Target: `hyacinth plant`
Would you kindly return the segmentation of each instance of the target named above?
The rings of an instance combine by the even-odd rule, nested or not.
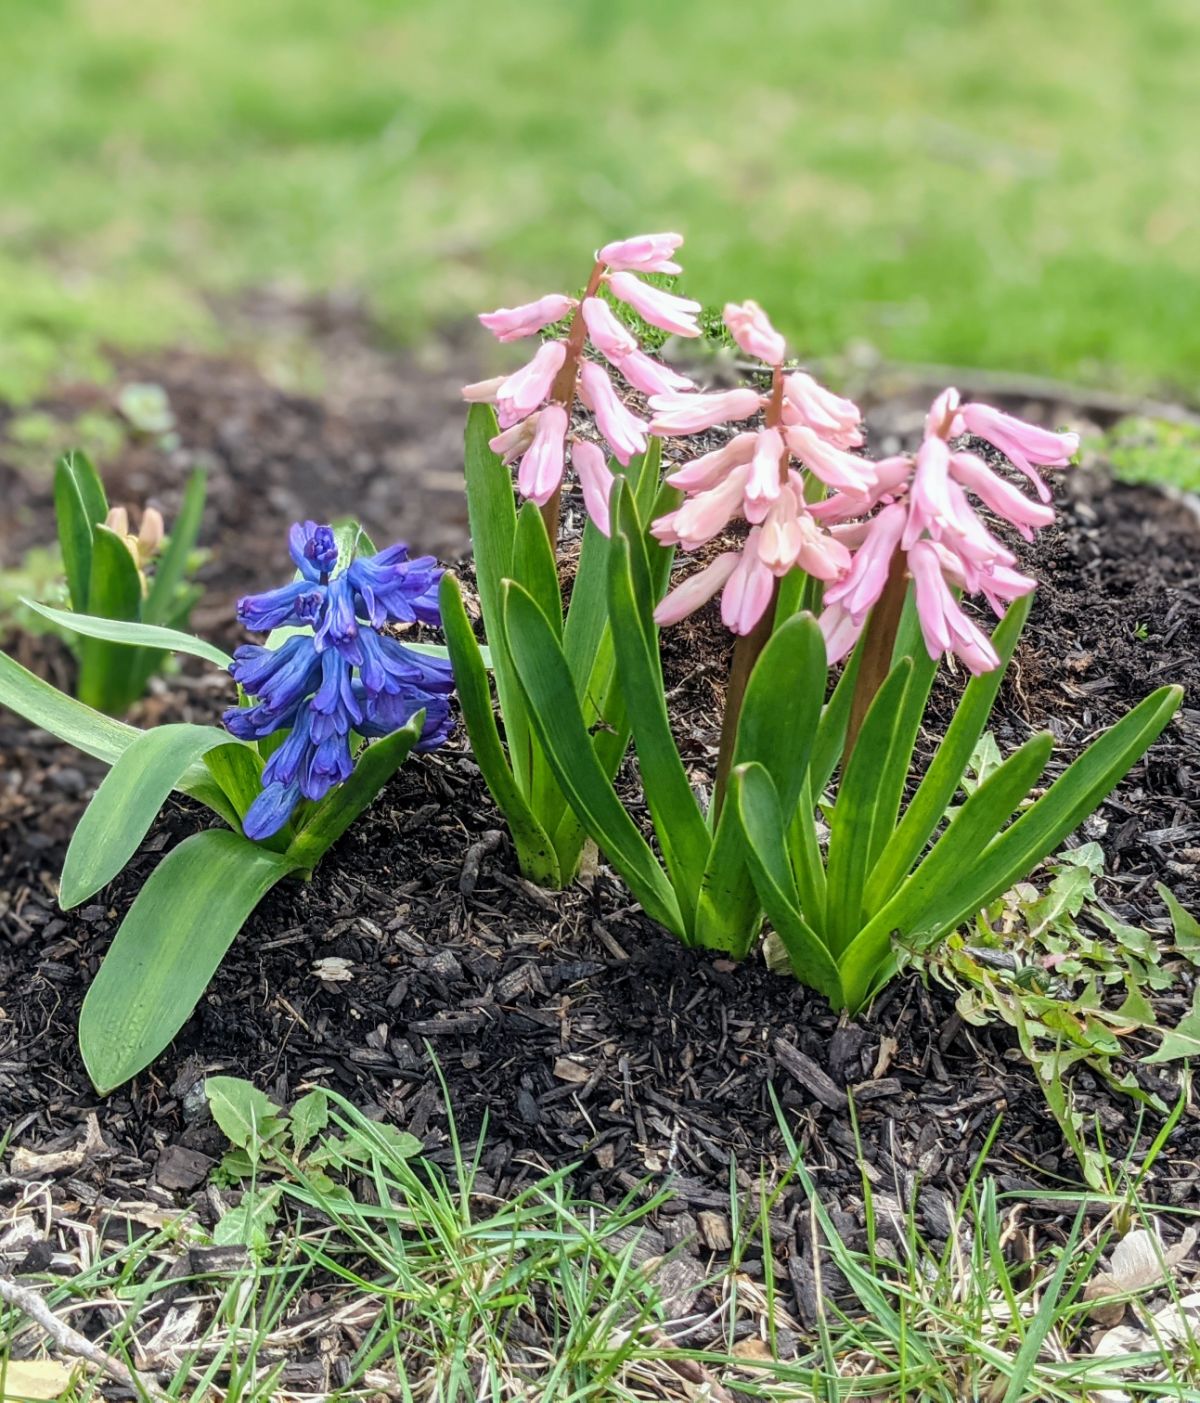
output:
[[[102,890],[130,861],[172,789],[200,801],[227,825],[194,832],[166,854],[137,893],[92,983],[81,1010],[79,1037],[85,1064],[98,1091],[107,1092],[145,1067],[167,1046],[191,1013],[235,936],[263,896],[285,876],[308,877],[329,847],[367,807],[412,751],[436,748],[450,733],[451,668],[436,646],[404,643],[380,631],[387,624],[438,623],[437,593],[441,572],[430,557],[411,559],[401,544],[377,554],[358,527],[332,528],[308,522],[293,527],[288,544],[298,575],[284,587],[240,600],[237,617],[250,631],[270,633],[265,644],[244,645],[231,657],[209,642],[163,627],[71,614],[72,629],[115,647],[164,649],[197,656],[232,672],[242,704],[226,711],[223,727],[171,723],[140,731],[68,697],[0,653],[0,701],[50,733],[111,765],[73,834],[60,880],[60,906],[70,910]]]
[[[640,516],[647,520],[672,496],[659,483],[660,444],[624,402],[622,385],[649,395],[680,393],[692,383],[648,355],[613,306],[622,305],[653,326],[680,337],[699,337],[698,304],[645,281],[645,275],[675,275],[680,236],[668,233],[623,239],[600,248],[580,298],[551,293],[528,304],[484,314],[479,320],[503,343],[527,340],[558,324],[566,329],[541,341],[529,361],[514,373],[465,387],[463,396],[472,403],[467,425],[465,466],[475,577],[504,735],[497,723],[485,660],[469,622],[457,579],[447,574],[441,587],[441,606],[465,724],[485,781],[507,821],[523,874],[546,888],[568,885],[578,870],[588,832],[563,792],[530,717],[502,628],[503,581],[514,580],[534,598],[560,640],[594,760],[605,775],[614,774],[629,744],[629,722],[618,682],[606,597],[610,495],[617,480],[627,483]],[[585,524],[568,607],[564,613],[559,570],[562,486],[568,465],[578,478],[588,519]],[[654,552],[655,588],[664,587],[671,556]],[[571,427],[576,404],[587,411],[585,433]],[[508,465],[516,462],[516,491],[524,501],[517,509]]]
[[[562,644],[538,599],[516,579],[504,582],[504,636],[538,741],[576,815],[648,912],[687,942],[745,956],[768,915],[797,976],[841,1007],[856,1009],[882,984],[894,966],[896,943],[937,940],[1025,875],[1092,811],[1167,724],[1180,702],[1180,688],[1162,687],[1094,743],[1037,797],[1030,797],[1052,754],[1049,733],[1032,737],[956,807],[952,806],[1021,631],[1035,584],[981,517],[976,501],[1027,537],[1054,519],[1039,468],[1068,464],[1078,445],[1074,435],[1050,433],[947,391],[933,405],[919,452],[873,462],[861,454],[861,416],[853,404],[785,366],[785,344],[756,304],[728,305],[725,324],[744,352],[763,362],[768,385],[707,394],[671,390],[651,397],[651,432],[680,437],[733,424],[750,425],[666,478],[685,498],[645,527],[637,502],[624,482],[613,489],[606,589],[616,663],[658,851],[649,844],[596,759]],[[737,635],[712,798],[706,807],[697,796],[672,736],[655,628],[677,621],[720,592],[722,620]],[[935,757],[905,805],[917,735],[939,659],[954,654],[973,675]],[[741,537],[661,600],[662,550],[705,550],[732,527]],[[982,440],[1035,483],[1035,502],[969,447],[968,436]],[[990,638],[961,607],[960,594],[980,594],[1003,620]],[[829,662],[847,662],[827,700]],[[828,842],[819,839],[818,810],[828,816]]]
[[[86,454],[76,450],[65,454],[55,466],[54,501],[58,535],[71,610],[116,620],[184,628],[202,589],[187,579],[203,512],[206,489],[205,474],[198,470],[190,476],[169,536],[161,512],[150,506],[143,510],[137,533],[131,532],[127,508],[109,505],[102,481]],[[122,647],[100,638],[80,635],[72,628],[72,613],[31,602],[29,607],[66,632],[78,660],[74,691],[81,701],[111,715],[121,715],[142,696],[150,677],[161,668],[169,654],[160,649]]]

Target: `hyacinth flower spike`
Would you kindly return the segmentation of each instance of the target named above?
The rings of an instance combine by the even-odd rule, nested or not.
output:
[[[442,572],[432,557],[410,558],[404,544],[394,545],[374,556],[357,558],[339,572],[337,543],[332,528],[309,521],[291,527],[288,547],[301,579],[280,588],[239,600],[238,620],[253,633],[284,627],[302,629],[275,648],[246,644],[236,650],[230,672],[254,705],[230,708],[223,716],[225,727],[239,739],[253,742],[287,729],[288,735],[272,754],[262,773],[263,790],[247,812],[242,826],[248,838],[265,839],[282,830],[302,800],[318,801],[353,773],[352,737],[381,737],[403,727],[421,709],[426,715],[417,750],[430,750],[444,743],[452,727],[448,698],[453,685],[449,662],[414,650],[380,631],[386,624],[439,623],[437,592]]]
[[[565,336],[544,341],[525,365],[510,375],[463,387],[463,397],[470,402],[494,403],[501,432],[490,443],[505,462],[518,462],[517,491],[542,509],[551,541],[556,539],[560,494],[566,465],[573,464],[583,486],[585,506],[596,527],[607,535],[611,473],[597,471],[590,444],[570,436],[571,411],[577,396],[592,413],[598,431],[621,466],[646,450],[648,424],[627,407],[609,369],[585,354],[590,346],[627,385],[648,395],[676,394],[693,384],[645,353],[602,295],[605,289],[653,326],[679,336],[696,337],[702,333],[695,319],[701,305],[644,282],[644,274],[676,274],[682,271],[673,256],[683,242],[679,234],[665,233],[637,236],[605,245],[597,254],[582,299],[551,293],[530,303],[480,315],[480,322],[503,342],[525,339],[570,316]]]

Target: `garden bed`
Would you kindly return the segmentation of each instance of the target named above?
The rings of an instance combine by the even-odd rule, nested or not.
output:
[[[79,1143],[93,1114],[103,1143],[70,1173],[69,1192],[84,1202],[199,1202],[206,1172],[225,1147],[199,1092],[207,1074],[246,1076],[283,1103],[319,1083],[419,1136],[433,1159],[448,1162],[447,1109],[430,1058],[437,1057],[460,1135],[471,1142],[487,1121],[483,1187],[504,1194],[545,1169],[577,1164],[576,1190],[602,1202],[670,1176],[676,1195],[658,1226],[698,1257],[728,1246],[731,1169],[744,1190],[780,1171],[787,1157],[771,1089],[840,1225],[854,1230],[863,1198],[858,1143],[877,1192],[903,1203],[918,1189],[922,1228],[936,1241],[998,1115],[1004,1123],[990,1166],[1003,1187],[1075,1185],[1079,1173],[1009,1032],[963,1024],[950,989],[910,971],[856,1021],[839,1020],[822,1000],[752,960],[742,967],[682,947],[653,928],[602,869],[562,896],[520,881],[501,822],[462,740],[406,765],[368,815],[333,849],[309,886],[286,883],[261,902],[176,1044],[146,1073],[108,1098],[95,1097],[79,1059],[74,1032],[81,999],[129,902],[163,851],[211,818],[187,801],[171,802],[134,861],[99,900],[65,916],[55,906],[55,882],[72,828],[102,768],[0,714],[0,1119],[14,1146],[44,1151]],[[1056,475],[1062,518],[1023,556],[1043,583],[991,725],[1004,752],[1045,726],[1057,735],[1056,768],[1156,685],[1181,682],[1186,703],[1174,723],[1084,828],[1108,858],[1099,895],[1118,919],[1165,932],[1159,881],[1195,910],[1200,875],[1200,609],[1196,591],[1200,522],[1187,503],[1089,470]],[[452,557],[465,547],[457,370],[392,365],[333,326],[333,348],[350,367],[324,398],[282,393],[245,364],[184,354],[123,366],[123,376],[162,384],[177,418],[180,448],[131,439],[107,475],[113,500],[159,497],[169,516],[190,465],[206,462],[212,486],[202,542],[213,554],[195,630],[227,646],[237,642],[233,597],[276,582],[288,522],[356,513],[373,532]],[[701,770],[712,761],[730,638],[708,610],[664,635],[664,667],[686,756]],[[0,475],[7,510],[0,541],[7,563],[54,534],[49,482],[8,451]],[[229,681],[190,660],[145,700],[134,721],[211,720],[232,693]],[[803,1320],[812,1318],[815,1288],[798,1187],[777,1202],[771,1227]],[[1174,1204],[1194,1195],[1200,1123],[1189,1105],[1156,1172],[1155,1198]],[[1135,1145],[1140,1109],[1083,1072],[1075,1078],[1080,1110],[1098,1113],[1114,1157]],[[70,662],[51,638],[6,641],[21,661],[60,681]],[[955,679],[941,676],[923,749],[928,754],[954,702]],[[869,417],[875,442],[910,433],[906,412],[893,404]],[[92,389],[46,407],[61,420],[107,402]],[[1178,983],[1159,998],[1160,1022],[1173,1027],[1190,1001]],[[1143,1086],[1172,1100],[1176,1084],[1158,1068],[1135,1067]]]

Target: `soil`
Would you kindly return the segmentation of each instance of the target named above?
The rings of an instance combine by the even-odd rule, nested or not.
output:
[[[671,1180],[676,1195],[658,1224],[700,1256],[724,1250],[731,1170],[746,1191],[786,1162],[782,1116],[847,1235],[861,1231],[861,1156],[879,1202],[917,1200],[923,1229],[936,1240],[998,1116],[1004,1119],[989,1165],[1003,1188],[1078,1184],[1078,1171],[1008,1030],[965,1026],[948,989],[910,972],[852,1022],[754,959],[741,966],[682,948],[647,921],[605,869],[560,897],[520,880],[499,818],[460,737],[443,751],[408,763],[369,814],[330,852],[309,885],[285,884],[262,901],[176,1044],[132,1084],[103,1099],[91,1090],[74,1041],[79,1004],[123,913],[164,850],[211,818],[188,801],[171,800],[129,869],[93,904],[65,916],[55,905],[55,881],[71,831],[102,769],[5,713],[0,722],[0,1119],[13,1145],[44,1151],[76,1143],[94,1112],[104,1144],[55,1191],[99,1207],[133,1199],[188,1203],[224,1146],[196,1090],[215,1071],[248,1077],[283,1103],[311,1083],[329,1085],[422,1138],[431,1157],[448,1162],[447,1109],[430,1063],[437,1058],[461,1137],[485,1134],[484,1187],[503,1194],[544,1169],[576,1164],[575,1189],[600,1202]],[[113,500],[159,498],[169,514],[192,462],[209,466],[210,496],[202,542],[213,553],[196,631],[233,644],[232,598],[279,581],[290,520],[359,512],[372,532],[453,558],[467,545],[459,478],[460,384],[471,352],[452,342],[434,367],[378,353],[336,318],[324,333],[317,318],[307,329],[333,362],[352,365],[319,396],[281,391],[248,361],[183,353],[121,363],[121,377],[161,383],[178,418],[179,448],[132,438],[108,472]],[[1154,686],[1178,681],[1188,690],[1184,711],[1084,830],[1106,851],[1105,905],[1121,920],[1166,929],[1155,881],[1165,881],[1193,910],[1200,902],[1200,622],[1196,577],[1200,522],[1186,502],[1080,470],[1060,478],[1061,523],[1022,557],[1044,583],[991,723],[1003,751],[1045,725],[1060,739],[1062,763]],[[698,766],[712,759],[729,639],[710,609],[665,635],[665,669],[684,742]],[[7,564],[53,533],[49,484],[0,445],[0,548]],[[158,684],[133,720],[209,719],[229,695],[229,680],[189,661],[180,674]],[[800,1191],[782,1195],[770,1225],[803,1322],[813,1319],[817,1298]],[[1155,1171],[1151,1192],[1165,1204],[1193,1198],[1200,1159],[1200,1120],[1190,1104]],[[1137,1146],[1140,1107],[1114,1096],[1085,1072],[1075,1078],[1082,1110],[1099,1113],[1112,1154]],[[46,638],[9,641],[17,656],[62,683],[70,660]],[[930,754],[960,682],[948,674],[939,681],[923,746]],[[66,392],[46,410],[68,416],[113,394],[93,387]],[[872,419],[877,440],[908,434],[909,425],[880,409]],[[1174,1082],[1140,1067],[1143,1084],[1172,1097]],[[1163,1019],[1177,1020],[1187,993],[1167,996]]]

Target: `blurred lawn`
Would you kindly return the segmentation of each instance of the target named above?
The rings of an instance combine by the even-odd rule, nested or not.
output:
[[[409,339],[434,320],[580,282],[592,248],[612,236],[666,226],[686,233],[687,288],[708,301],[757,296],[806,353],[825,353],[865,339],[892,357],[1038,371],[1101,383],[1194,392],[1200,360],[1200,161],[1200,7],[1192,0],[787,0],[749,6],[726,0],[391,0],[4,0],[0,19],[0,394],[30,393],[49,374],[94,370],[97,345],[220,335],[199,292],[278,281],[308,289],[363,288],[391,331]]]

